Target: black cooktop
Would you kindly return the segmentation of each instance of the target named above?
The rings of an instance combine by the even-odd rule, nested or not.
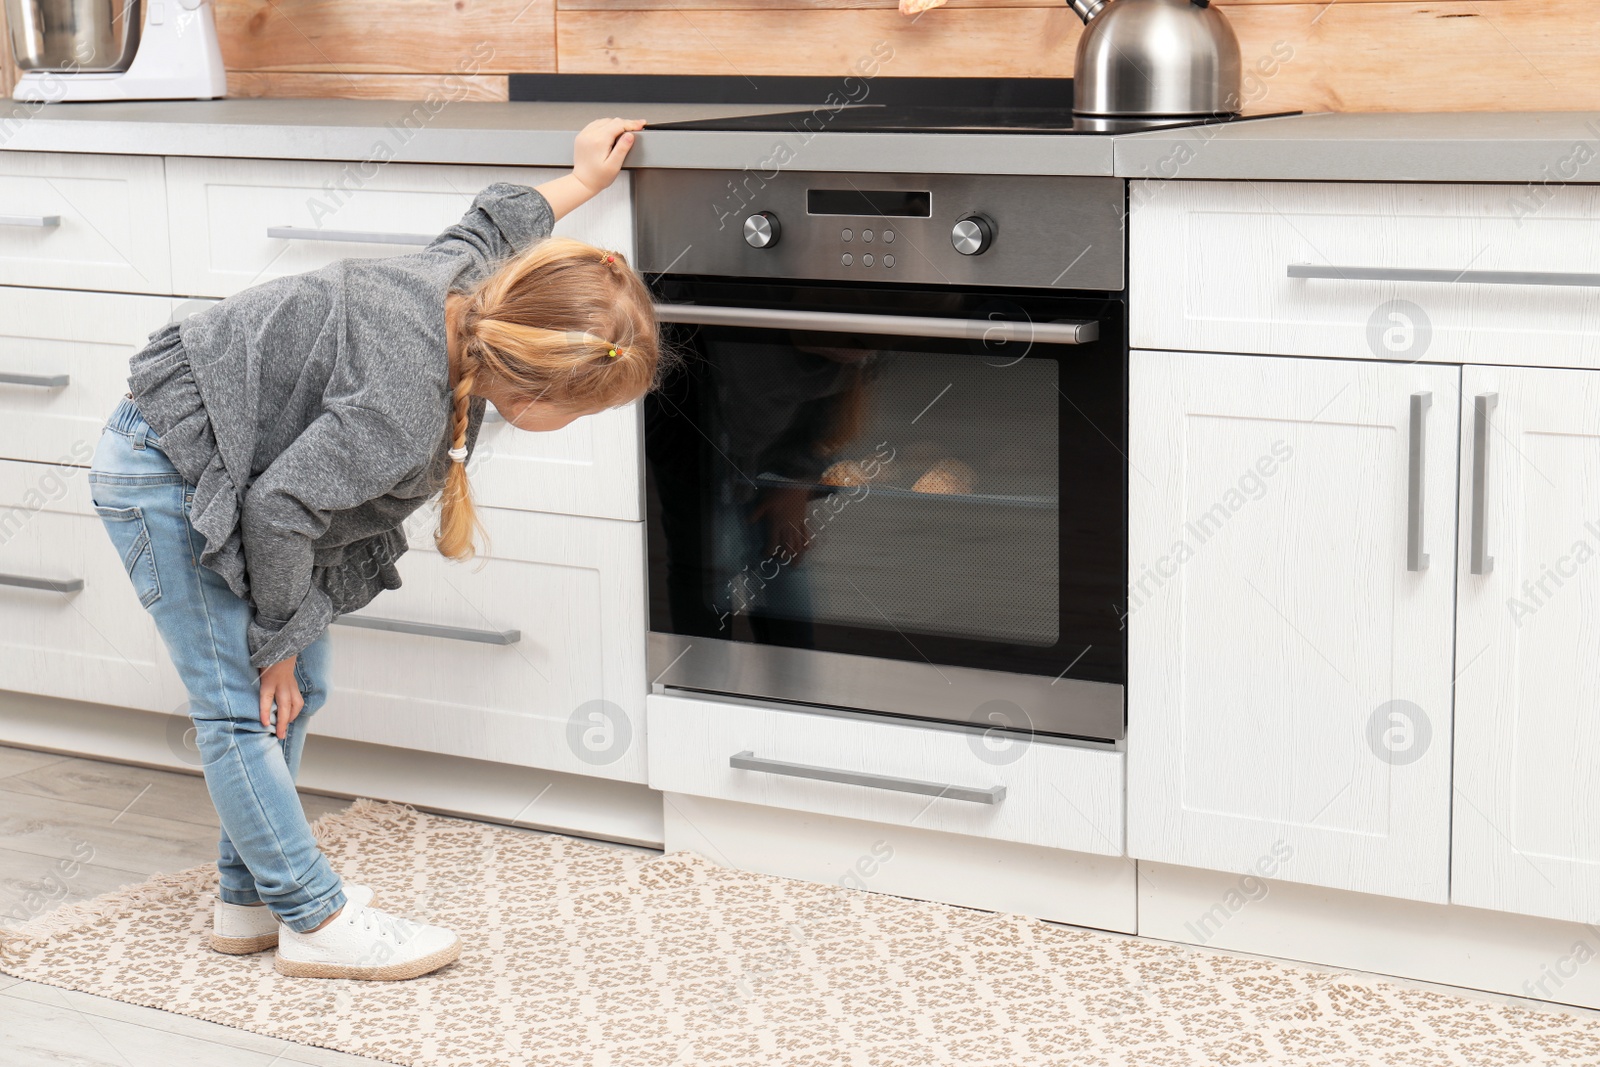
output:
[[[849,106],[834,110],[822,106],[814,110],[714,118],[649,124],[651,130],[749,131],[762,132],[953,133],[1107,134],[1187,127],[1299,114],[1295,112],[1240,117],[1227,115],[1148,118],[1091,118],[1074,115],[1069,108],[1025,107],[981,107],[866,104]]]

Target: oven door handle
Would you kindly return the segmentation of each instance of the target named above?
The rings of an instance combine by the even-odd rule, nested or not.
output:
[[[1099,338],[1099,323],[1092,320],[1061,320],[1050,322],[1016,322],[996,320],[908,316],[658,303],[654,306],[659,321],[692,324],[841,332],[917,337],[965,339],[987,342],[1034,342],[1044,344],[1084,344]]]

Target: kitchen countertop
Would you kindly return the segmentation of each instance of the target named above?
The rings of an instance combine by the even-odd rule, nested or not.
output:
[[[1124,136],[1116,139],[1115,174],[1131,178],[1468,182],[1600,182],[1600,112],[1463,113],[1419,114],[1315,114]]]
[[[216,101],[82,103],[46,105],[31,113],[26,105],[11,105],[9,119],[0,116],[0,147],[20,150],[332,160],[394,159],[412,162],[512,165],[568,165],[574,133],[593,118],[614,115],[665,121],[809,109],[815,104],[777,102],[763,106],[670,104],[450,102],[431,115],[419,101],[240,99]],[[1113,160],[1109,136],[1069,137],[1005,134],[829,134],[647,130],[629,156],[629,167],[884,171],[967,172],[976,164],[989,173],[1111,175]],[[792,154],[785,162],[780,143]]]
[[[1538,182],[1600,181],[1600,114],[1594,113],[1317,114],[1123,135],[831,133],[777,132],[645,131],[629,158],[629,167],[948,172],[1084,175],[1183,179]],[[730,105],[454,102],[431,114],[421,102],[372,100],[234,100],[1,106],[0,147],[21,150],[333,160],[395,159],[414,162],[560,166],[570,163],[572,133],[593,118],[614,113],[660,121],[804,109],[806,104]]]

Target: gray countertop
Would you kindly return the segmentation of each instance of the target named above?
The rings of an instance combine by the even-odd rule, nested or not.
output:
[[[818,132],[645,131],[629,158],[630,167],[999,173],[1085,175],[1184,179],[1527,182],[1600,182],[1600,112],[1397,114],[1316,114],[1138,134],[1071,136],[1016,134],[908,134],[828,133],[823,111]],[[242,100],[73,104],[0,107],[0,148],[19,150],[346,160],[389,158],[415,162],[559,166],[570,163],[573,133],[592,118],[615,113],[657,121],[803,109],[810,105],[774,103],[767,106],[453,102],[431,111],[421,102],[369,100]]]
[[[657,122],[806,109],[815,105],[775,102],[767,106],[550,103],[447,102],[433,114],[421,102],[325,99],[144,102],[12,106],[8,117],[0,117],[0,148],[37,151],[348,160],[387,158],[413,162],[512,165],[570,165],[573,134],[591,119],[616,114]],[[969,172],[975,167],[995,173],[1111,175],[1112,138],[1018,135],[829,133],[825,131],[753,132],[646,131],[628,157],[630,167],[821,170],[935,172]]]
[[[1117,137],[1114,173],[1129,178],[1463,182],[1600,182],[1600,112],[1532,112],[1526,113],[1316,114]]]

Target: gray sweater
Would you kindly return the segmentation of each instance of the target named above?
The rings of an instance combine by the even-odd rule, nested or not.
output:
[[[199,560],[254,606],[247,636],[251,665],[262,668],[299,652],[323,633],[334,616],[363,607],[379,592],[402,584],[394,562],[408,547],[401,523],[441,488],[448,469],[450,398],[444,310],[447,291],[466,288],[511,255],[550,233],[554,220],[550,205],[532,188],[496,182],[478,194],[466,215],[419,252],[383,259],[338,261],[315,271],[260,283],[155,334],[130,360],[130,393],[174,466],[195,488],[190,521],[205,543]],[[486,401],[475,396],[470,405],[468,448],[474,447]]]

